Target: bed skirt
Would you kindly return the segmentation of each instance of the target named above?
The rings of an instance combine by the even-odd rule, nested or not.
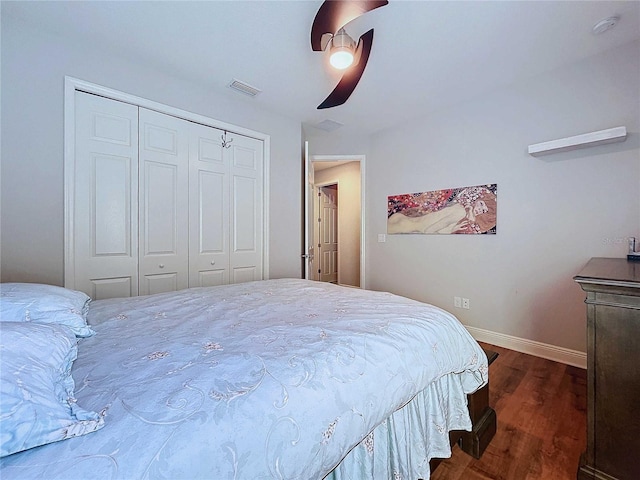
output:
[[[449,458],[451,454],[449,430],[462,430],[471,431],[472,426],[467,407],[467,397],[459,376],[451,373],[435,381],[426,389],[419,393],[407,404],[395,412],[378,426],[354,448],[324,480],[404,480],[429,479],[430,475],[429,461],[433,458]]]

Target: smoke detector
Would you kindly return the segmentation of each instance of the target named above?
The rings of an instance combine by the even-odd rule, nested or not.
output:
[[[620,16],[611,16],[600,21],[595,24],[592,29],[592,33],[595,35],[601,34],[611,29],[616,26],[620,19]]]

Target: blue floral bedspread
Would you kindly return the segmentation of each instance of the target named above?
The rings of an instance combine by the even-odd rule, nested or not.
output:
[[[412,460],[428,473],[428,458],[448,451],[448,429],[470,427],[465,397],[486,383],[488,367],[483,351],[454,316],[436,307],[391,294],[294,279],[280,279],[209,288],[199,288],[152,296],[93,301],[88,321],[98,334],[79,341],[79,353],[73,369],[78,405],[104,414],[105,427],[85,436],[61,441],[5,457],[0,464],[0,478],[83,479],[323,479],[351,452],[331,478],[411,478],[418,467],[394,467],[393,472],[375,473],[375,459],[388,465],[387,432],[404,419],[434,446],[419,448],[424,457]]]

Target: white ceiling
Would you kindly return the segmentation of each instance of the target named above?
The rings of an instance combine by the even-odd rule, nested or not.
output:
[[[640,38],[640,1],[390,1],[389,5],[368,13],[349,24],[347,30],[355,39],[371,27],[375,28],[374,46],[365,73],[351,98],[343,106],[320,111],[315,108],[330,92],[340,77],[326,69],[325,55],[310,49],[310,28],[321,1],[266,1],[260,1],[24,2],[2,2],[3,21],[26,21],[41,29],[72,37],[84,45],[113,49],[119,54],[204,86],[219,94],[242,97],[258,106],[313,125],[328,119],[345,125],[340,131],[369,134],[501,87]],[[251,99],[226,87],[234,77],[262,90],[256,98]],[[618,14],[621,20],[615,28],[597,37],[590,30],[597,21]]]

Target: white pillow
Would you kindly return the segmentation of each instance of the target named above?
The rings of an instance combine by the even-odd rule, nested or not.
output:
[[[2,364],[0,371],[0,418],[2,425],[0,432],[0,457],[45,444],[90,433],[104,426],[104,418],[94,412],[85,410],[77,405],[74,396],[74,383],[71,373],[72,364],[77,355],[77,338],[67,326],[37,323],[0,322],[0,356]]]
[[[89,309],[90,297],[82,292],[66,289],[58,286],[30,283],[1,283],[0,288],[0,321],[13,322],[33,322],[59,324],[69,326],[78,337],[91,337],[95,332],[87,325],[86,318]]]

